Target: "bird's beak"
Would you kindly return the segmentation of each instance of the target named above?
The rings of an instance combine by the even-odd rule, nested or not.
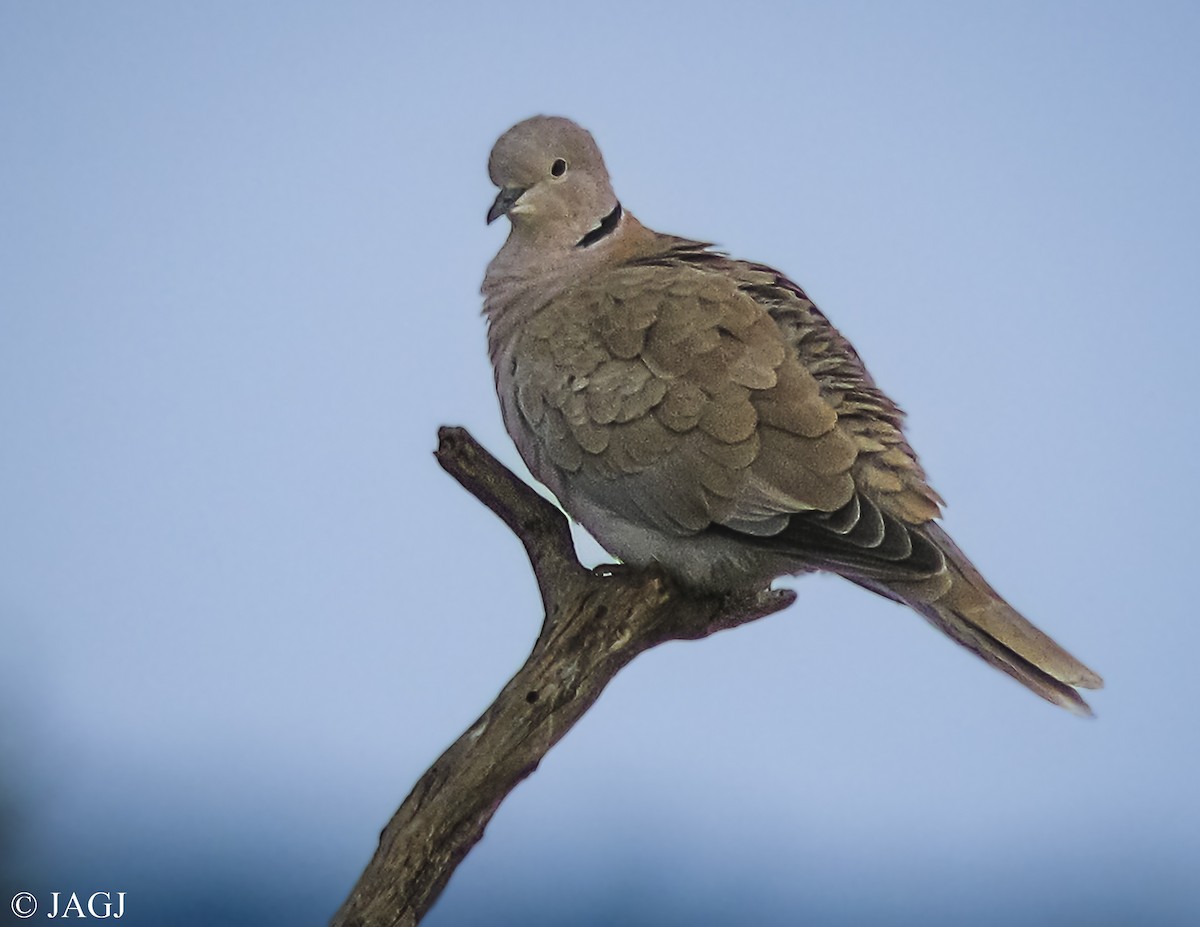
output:
[[[525,188],[503,187],[500,191],[487,214],[487,223],[490,224],[501,216],[507,214],[512,207],[525,192]]]

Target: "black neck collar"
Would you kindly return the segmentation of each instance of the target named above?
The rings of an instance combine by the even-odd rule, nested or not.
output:
[[[622,206],[618,203],[608,215],[603,218],[598,226],[590,231],[577,242],[576,248],[586,248],[606,237],[614,231],[619,223],[623,213]]]

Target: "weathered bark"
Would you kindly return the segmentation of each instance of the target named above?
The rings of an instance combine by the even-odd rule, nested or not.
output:
[[[661,572],[618,567],[589,570],[578,564],[566,517],[481,448],[463,428],[441,428],[436,456],[442,467],[499,516],[523,542],[540,588],[545,611],[541,632],[527,661],[478,720],[452,744],[424,774],[383,831],[377,851],[332,922],[335,927],[378,927],[417,924],[432,906],[459,863],[480,838],[500,803],[587,711],[613,677],[639,653],[671,639],[697,639],[778,611],[793,602],[794,592],[769,590],[738,597],[696,597],[683,594]]]

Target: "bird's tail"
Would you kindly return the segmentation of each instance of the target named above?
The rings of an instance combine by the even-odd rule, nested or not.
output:
[[[1022,616],[991,587],[948,535],[932,522],[921,529],[944,553],[950,580],[948,588],[934,599],[893,585],[890,590],[950,637],[992,665],[1013,677],[1039,696],[1078,715],[1091,716],[1091,709],[1075,688],[1097,689],[1103,687],[1103,679]]]

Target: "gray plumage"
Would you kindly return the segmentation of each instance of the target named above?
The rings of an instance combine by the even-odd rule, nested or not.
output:
[[[911,607],[952,638],[1048,700],[1083,715],[1091,712],[1074,687],[1099,688],[1103,680],[1016,612],[992,589],[939,525],[940,504],[902,430],[903,413],[875,384],[854,350],[797,285],[770,267],[731,259],[702,243],[650,231],[620,206],[592,136],[566,118],[535,117],[516,125],[497,141],[488,164],[491,178],[501,189],[487,219],[508,215],[511,234],[487,270],[483,288],[491,354],[505,424],[530,470],[611,553],[632,564],[658,563],[686,587],[711,593],[765,585],[778,576],[825,569]]]

